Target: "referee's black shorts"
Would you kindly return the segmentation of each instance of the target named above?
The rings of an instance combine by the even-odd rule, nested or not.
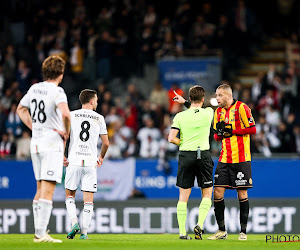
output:
[[[211,158],[211,156],[208,150],[204,151],[201,151],[201,159],[197,159],[197,151],[180,151],[179,158],[177,177],[177,186],[185,189],[194,187],[195,177],[197,177],[198,186],[202,188],[207,188],[213,186],[213,168],[214,164]]]
[[[249,160],[248,162],[234,163],[226,163],[218,162],[215,173],[214,184],[215,187],[223,187],[227,189],[245,189],[252,188],[253,185],[251,167],[251,163]]]

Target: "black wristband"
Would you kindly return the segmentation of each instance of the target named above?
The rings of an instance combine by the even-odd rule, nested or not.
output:
[[[186,100],[184,104],[184,105],[186,108],[190,108],[191,104],[190,105],[189,101]]]

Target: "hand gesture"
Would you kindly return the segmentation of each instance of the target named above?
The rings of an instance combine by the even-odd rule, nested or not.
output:
[[[180,95],[178,94],[177,93],[174,89],[173,91],[175,95],[175,96],[172,100],[174,101],[183,104],[181,103],[185,103],[186,100]]]
[[[97,167],[101,167],[103,162],[103,158],[100,156],[99,155],[97,162]]]
[[[67,132],[63,131],[61,131],[54,129],[54,131],[58,133],[60,135],[64,142],[67,141],[68,137],[69,137]]]
[[[64,156],[63,165],[64,167],[68,167],[69,163],[68,159]]]

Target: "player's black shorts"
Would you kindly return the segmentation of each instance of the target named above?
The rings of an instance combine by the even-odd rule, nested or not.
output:
[[[201,151],[201,159],[197,159],[197,151],[181,151],[179,155],[179,159],[177,177],[177,181],[176,185],[185,189],[194,187],[195,177],[197,177],[198,186],[202,188],[207,188],[213,186],[213,168],[214,164],[211,158],[211,156],[208,150],[205,151]]]
[[[236,163],[226,163],[218,162],[215,173],[214,178],[214,186],[217,187],[222,187],[230,189],[235,188],[243,188],[245,189],[252,188],[252,182],[251,163],[249,160],[248,162]]]

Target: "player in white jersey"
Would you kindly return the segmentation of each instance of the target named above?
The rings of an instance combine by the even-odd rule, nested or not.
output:
[[[61,58],[57,56],[51,56],[46,58],[42,65],[42,73],[44,81],[36,84],[32,85],[26,94],[21,100],[17,109],[17,113],[26,126],[32,130],[31,149],[31,154],[34,173],[37,183],[37,188],[33,203],[33,209],[35,232],[34,242],[50,242],[61,243],[62,241],[49,236],[47,232],[47,227],[49,222],[52,209],[52,199],[56,183],[60,183],[62,178],[63,159],[64,149],[64,143],[67,139],[69,135],[70,121],[70,113],[67,101],[67,97],[63,89],[58,86],[62,80],[65,67],[65,61]]]
[[[82,105],[82,109],[76,110],[71,112],[71,126],[70,141],[68,155],[68,162],[66,159],[63,165],[67,166],[65,181],[66,197],[66,207],[71,220],[72,226],[71,230],[67,236],[68,239],[73,239],[75,235],[80,229],[76,213],[75,196],[77,188],[80,185],[83,192],[84,208],[83,207],[81,234],[80,239],[87,239],[87,231],[90,224],[93,212],[93,198],[94,194],[97,190],[97,167],[101,166],[109,145],[109,143],[105,121],[103,116],[94,111],[97,107],[97,100],[98,102],[97,91],[86,89],[80,92],[79,98]],[[97,142],[100,134],[102,145],[100,155],[97,157]]]

